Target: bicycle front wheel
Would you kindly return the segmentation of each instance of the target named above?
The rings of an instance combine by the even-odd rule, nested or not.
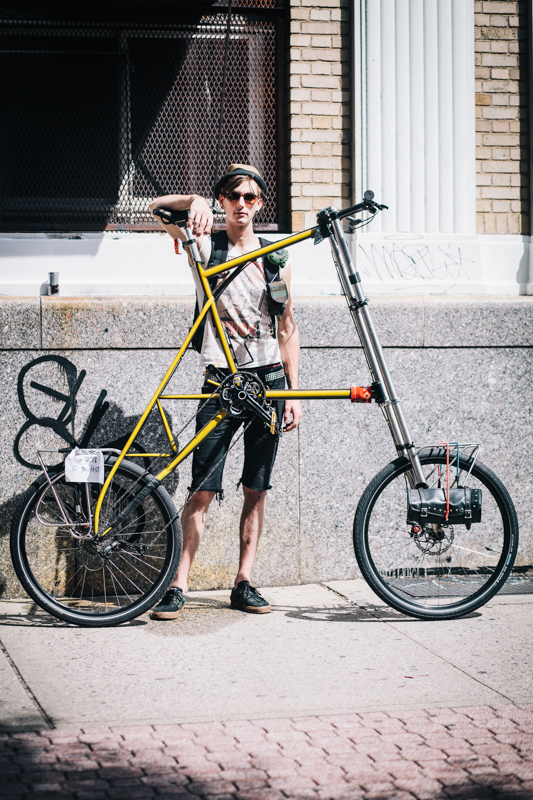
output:
[[[15,514],[11,532],[11,556],[17,576],[30,597],[47,612],[66,622],[93,627],[116,625],[133,619],[152,607],[159,600],[178,567],[182,545],[181,528],[173,502],[165,489],[159,486],[113,530],[104,537],[92,537],[90,523],[101,488],[99,484],[66,483],[63,469],[51,471],[49,484],[44,475],[39,477],[24,495]],[[150,475],[135,464],[122,461],[106,493],[100,516],[100,530],[104,532],[107,526],[146,484]],[[115,459],[106,459],[105,472],[107,478]]]
[[[450,488],[463,485],[466,480],[468,487],[482,489],[482,520],[467,529],[465,525],[426,524],[415,530],[407,521],[407,478],[412,466],[407,458],[399,458],[389,464],[375,476],[363,493],[357,509],[354,524],[354,545],[356,557],[363,576],[378,596],[392,607],[404,613],[423,619],[450,619],[464,615],[482,606],[500,589],[512,569],[518,545],[518,522],[515,508],[505,487],[492,471],[478,461],[473,464],[471,458],[462,458],[450,468]],[[428,487],[446,486],[446,448],[428,448],[419,454]]]

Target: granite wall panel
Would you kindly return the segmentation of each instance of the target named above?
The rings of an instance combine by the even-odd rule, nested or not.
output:
[[[376,326],[387,344],[385,351],[416,444],[470,439],[482,445],[481,458],[504,480],[515,502],[521,525],[521,544],[518,563],[533,565],[532,481],[528,457],[532,447],[532,354],[530,339],[531,299],[472,301],[393,298],[371,304]],[[95,446],[120,445],[120,438],[131,431],[169,365],[184,322],[177,320],[172,337],[159,339],[159,347],[148,347],[151,321],[161,313],[170,327],[179,310],[191,314],[190,301],[180,305],[176,298],[155,301],[157,308],[127,303],[118,310],[129,320],[122,342],[115,331],[103,331],[96,348],[89,338],[90,313],[97,324],[103,324],[111,306],[73,306],[64,297],[60,303],[53,299],[56,316],[47,310],[43,317],[43,339],[56,349],[38,348],[42,330],[33,305],[29,311],[0,303],[26,349],[17,349],[13,332],[0,350],[2,481],[0,485],[0,595],[17,596],[21,591],[10,564],[8,538],[13,508],[38,472],[33,468],[36,447],[59,447],[81,441],[96,403],[106,402],[110,405],[90,441]],[[300,430],[283,436],[268,504],[267,518],[254,573],[255,583],[275,585],[352,577],[357,574],[352,544],[352,523],[358,499],[372,476],[396,454],[379,408],[374,405],[353,405],[346,401],[306,401]],[[368,384],[368,371],[362,350],[356,346],[343,298],[300,300],[296,310],[303,338],[301,378],[302,388],[348,387]],[[230,586],[238,560],[238,525],[242,494],[237,486],[242,468],[242,442],[238,442],[228,459],[224,483],[225,499],[211,508],[206,532],[191,578],[194,589]],[[188,351],[168,390],[188,392],[199,390],[202,378],[197,355]],[[183,443],[193,427],[195,402],[166,403],[174,432]],[[184,503],[190,481],[190,465],[187,461],[167,485],[178,507]],[[155,416],[140,437],[144,447],[165,449],[165,437]],[[67,399],[75,393],[75,414],[66,424],[59,420]],[[60,319],[79,319],[78,327],[61,334]],[[34,314],[35,322],[28,326],[29,314]],[[47,297],[42,309],[52,307]]]

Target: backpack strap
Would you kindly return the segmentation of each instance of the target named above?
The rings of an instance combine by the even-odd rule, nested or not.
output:
[[[219,265],[227,260],[229,245],[227,234],[228,233],[224,230],[211,233],[211,252],[208,264],[207,269]],[[207,316],[205,316],[196,331],[191,342],[191,346],[196,352],[201,353],[205,327]],[[214,290],[218,281],[218,276],[215,275],[208,278],[211,289]],[[198,298],[196,300],[193,323],[197,320],[199,313]]]

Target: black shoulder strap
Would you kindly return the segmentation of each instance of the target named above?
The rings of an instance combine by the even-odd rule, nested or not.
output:
[[[265,278],[266,283],[270,283],[275,280],[279,278],[279,269],[272,264],[267,257],[263,257],[263,263]],[[261,237],[258,237],[262,248],[272,244],[272,242]]]
[[[211,252],[207,267],[209,269],[214,266],[217,266],[227,260],[229,245],[227,233],[224,229],[220,231],[212,232],[211,237]],[[192,338],[191,345],[196,352],[201,353],[206,320],[205,316]],[[215,275],[208,278],[212,291],[216,286],[219,277]],[[196,301],[193,324],[199,316],[199,311],[198,298]]]

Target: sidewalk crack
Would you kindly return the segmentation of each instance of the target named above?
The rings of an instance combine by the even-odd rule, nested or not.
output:
[[[43,718],[44,721],[49,729],[54,729],[55,725],[26,682],[2,641],[0,639],[0,650],[4,655],[10,666],[17,677],[24,690]]]

